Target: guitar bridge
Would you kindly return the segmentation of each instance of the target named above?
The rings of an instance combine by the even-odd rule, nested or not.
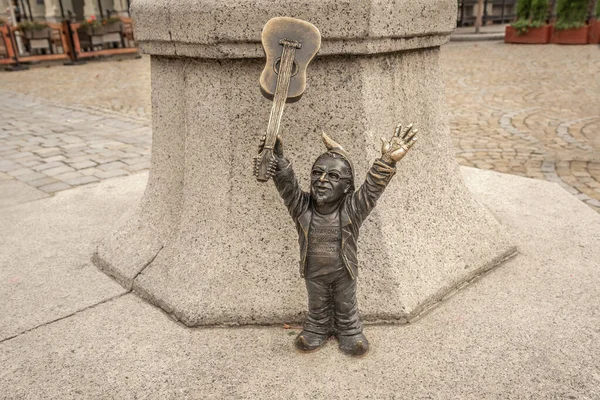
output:
[[[279,44],[285,46],[292,47],[296,49],[300,49],[302,46],[303,45],[299,42],[294,40],[285,39],[281,39],[279,42]]]

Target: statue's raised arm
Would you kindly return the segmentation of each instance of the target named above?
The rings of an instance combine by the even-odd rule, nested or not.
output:
[[[382,137],[381,139],[382,143],[381,158],[375,161],[369,170],[362,186],[349,198],[350,208],[354,221],[360,226],[375,206],[377,201],[395,174],[396,170],[396,163],[404,157],[416,142],[417,129],[413,129],[413,124],[408,125],[403,134],[402,129],[402,124],[398,124],[394,134],[389,141]]]

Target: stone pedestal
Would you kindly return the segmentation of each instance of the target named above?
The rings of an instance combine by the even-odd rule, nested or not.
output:
[[[344,146],[354,160],[359,185],[372,161],[380,155],[379,137],[391,135],[398,121],[414,122],[421,131],[419,142],[398,167],[398,173],[361,229],[360,250],[359,305],[365,321],[408,321],[475,276],[491,268],[516,252],[498,222],[472,197],[462,181],[451,145],[438,47],[447,41],[455,23],[455,0],[401,0],[384,2],[369,0],[291,2],[251,1],[137,0],[132,4],[136,38],[145,52],[152,55],[153,142],[152,167],[144,198],[99,246],[93,258],[97,266],[187,325],[244,324],[271,324],[300,321],[307,304],[304,284],[298,274],[298,255],[296,230],[271,181],[261,185],[252,175],[251,160],[260,137],[266,129],[271,102],[262,97],[257,83],[265,62],[260,41],[261,28],[271,17],[287,15],[310,21],[322,31],[322,49],[307,71],[309,87],[300,102],[286,106],[282,127],[286,155],[292,162],[302,185],[306,189],[312,161],[325,150],[319,138],[322,129]]]

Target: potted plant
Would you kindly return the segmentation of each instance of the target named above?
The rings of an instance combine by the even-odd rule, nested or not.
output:
[[[102,24],[105,28],[107,33],[120,33],[122,29],[122,22],[120,18],[118,17],[107,17],[109,18],[104,18],[101,22]]]
[[[121,31],[121,19],[117,17],[110,17],[99,20],[94,16],[90,16],[89,18],[80,23],[81,29],[85,31],[88,35],[93,36],[97,36]]]
[[[80,30],[91,36],[95,35],[99,35],[103,34],[102,29],[102,25],[100,21],[98,21],[96,17],[93,15],[81,22],[79,29]]]
[[[598,1],[595,8],[594,17],[590,23],[589,28],[590,33],[589,38],[589,43],[596,44],[600,44],[600,1]]]
[[[26,21],[18,24],[17,29],[23,33],[24,37],[30,40],[35,39],[49,39],[51,36],[51,30],[46,23],[42,23],[35,21]]]
[[[557,20],[554,25],[554,31],[551,39],[551,43],[564,44],[586,44],[588,41],[588,27],[585,23],[587,15],[588,0],[559,0],[557,4]]]
[[[517,21],[506,27],[505,40],[506,43],[544,44],[549,43],[552,32],[552,27],[545,22],[548,14],[549,0],[519,0],[517,7]]]

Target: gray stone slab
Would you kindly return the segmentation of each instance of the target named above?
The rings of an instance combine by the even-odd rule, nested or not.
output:
[[[146,182],[147,174],[138,174],[127,179],[126,183],[118,179],[93,187],[87,187],[60,193],[52,198],[0,209],[0,296],[4,299],[0,303],[0,339],[4,339],[53,320],[64,317],[76,311],[125,292],[123,288],[92,265],[88,260],[96,241],[103,236],[129,206],[138,202]],[[12,181],[1,181],[1,185]]]
[[[519,244],[521,254],[461,291],[417,321],[408,325],[380,326],[369,325],[365,328],[373,349],[364,359],[353,359],[340,354],[333,339],[319,352],[301,355],[293,350],[292,341],[298,330],[285,330],[280,327],[216,328],[190,329],[174,322],[164,313],[130,294],[84,311],[69,318],[40,328],[0,344],[0,365],[8,366],[0,376],[0,385],[8,398],[160,398],[337,399],[360,398],[389,399],[395,398],[462,399],[564,398],[593,399],[600,397],[599,359],[600,347],[600,289],[599,248],[600,216],[552,183],[464,168],[463,172],[467,184],[504,225]]]
[[[132,12],[136,21],[135,28],[136,42],[141,44],[142,50],[153,55],[181,56],[207,58],[264,58],[260,40],[261,28],[270,18],[283,15],[302,19],[312,22],[320,29],[322,36],[322,47],[317,57],[335,54],[382,53],[417,48],[438,46],[446,42],[456,26],[456,2],[452,0],[399,0],[382,2],[377,0],[346,0],[341,3],[337,0],[310,0],[299,2],[291,0],[242,2],[183,0],[137,0],[132,5]]]
[[[49,195],[28,185],[27,184],[13,179],[0,181],[0,208],[11,206],[30,201],[48,197]]]

